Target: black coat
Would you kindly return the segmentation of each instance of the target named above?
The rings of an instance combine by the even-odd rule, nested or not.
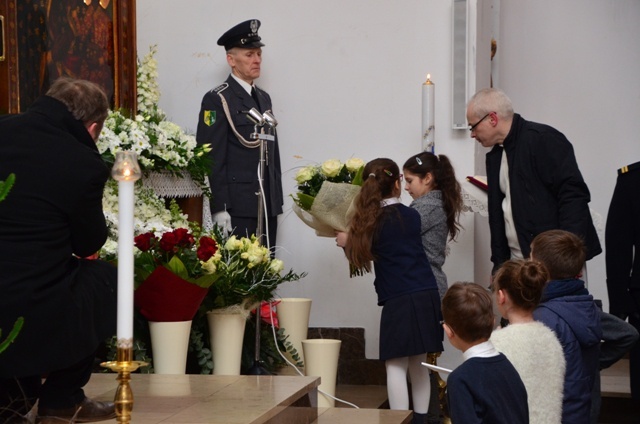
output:
[[[610,307],[610,313],[620,317],[625,317],[633,313],[640,320],[640,161],[620,170],[608,212],[605,235],[607,283]]]
[[[110,173],[97,151],[95,143],[81,122],[75,119],[60,101],[46,96],[39,99],[24,114],[0,117],[0,180],[4,180],[9,173],[16,173],[16,183],[0,207],[0,325],[5,336],[18,316],[24,316],[24,326],[15,343],[0,355],[0,376],[29,376],[67,367],[91,355],[105,338],[115,333],[117,274],[114,267],[104,262],[81,259],[98,251],[107,239],[107,228],[102,209],[103,187]]]
[[[212,194],[211,203],[211,213],[227,210],[231,216],[250,218],[257,218],[258,200],[256,194],[259,190],[257,169],[260,156],[259,148],[250,148],[243,146],[231,129],[220,99],[219,92],[225,97],[234,126],[240,135],[246,140],[251,141],[250,134],[254,132],[254,124],[245,116],[252,107],[264,112],[272,110],[270,95],[256,86],[259,106],[251,96],[233,77],[229,76],[225,83],[204,94],[198,121],[197,140],[200,144],[211,143],[212,150],[210,156],[212,163],[210,181]],[[265,180],[265,193],[267,197],[268,216],[274,217],[282,213],[283,197],[279,149],[276,136],[276,141],[268,141],[266,159],[267,165],[264,172]]]
[[[558,229],[569,231],[581,237],[585,243],[587,250],[587,259],[591,259],[602,251],[589,209],[590,193],[579,170],[572,145],[563,134],[549,126],[527,121],[518,114],[514,114],[512,126],[502,146],[497,145],[486,155],[489,219],[491,238],[491,259],[495,268],[512,257],[506,236],[502,202],[505,196],[500,189],[499,181],[502,153],[505,148],[509,167],[509,177],[512,213],[520,248],[525,259],[530,253],[530,244],[535,236],[547,230]]]

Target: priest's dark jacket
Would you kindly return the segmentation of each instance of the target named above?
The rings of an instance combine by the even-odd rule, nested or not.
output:
[[[71,366],[94,353],[101,341],[115,333],[117,295],[117,271],[111,264],[98,260],[81,259],[97,252],[107,239],[107,228],[102,208],[103,188],[109,176],[109,170],[101,158],[94,141],[80,120],[75,119],[64,104],[51,97],[42,96],[24,114],[0,116],[0,180],[4,181],[11,172],[16,176],[15,184],[4,201],[0,202],[0,327],[5,337],[17,318],[24,317],[24,325],[16,340],[0,356],[0,377],[20,377],[37,375]]]

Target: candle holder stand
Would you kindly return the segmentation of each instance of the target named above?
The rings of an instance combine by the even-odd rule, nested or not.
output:
[[[133,393],[130,386],[130,374],[135,371],[140,367],[148,365],[147,363],[133,360],[133,352],[132,341],[129,341],[128,347],[117,347],[117,356],[116,361],[102,362],[101,366],[118,373],[117,379],[119,383],[114,399],[116,415],[116,419],[118,423],[130,423],[131,419],[131,414],[134,402]]]
[[[448,409],[446,391],[447,385],[445,381],[440,377],[439,373],[435,371],[431,371],[435,376],[438,387],[438,398],[440,405],[440,409],[443,417],[442,422],[444,424],[451,424],[451,420]],[[437,366],[437,359],[441,354],[441,352],[435,352],[431,353],[427,353],[427,363],[432,365]]]

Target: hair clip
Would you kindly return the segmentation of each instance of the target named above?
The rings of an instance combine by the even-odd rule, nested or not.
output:
[[[369,177],[371,177],[375,178],[376,177],[375,173],[371,173],[370,172]]]
[[[385,169],[382,171],[384,172],[390,177],[394,176],[392,175],[394,174],[390,171]]]
[[[419,157],[416,157],[415,159],[418,165],[422,165],[423,163]]]

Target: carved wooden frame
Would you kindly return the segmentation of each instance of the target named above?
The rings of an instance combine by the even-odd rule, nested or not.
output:
[[[122,108],[130,110],[135,114],[136,102],[136,76],[137,68],[135,0],[112,0],[113,22],[114,85],[113,108]],[[4,60],[0,60],[0,113],[20,113],[20,73],[18,55],[18,37],[17,4],[22,0],[0,0],[0,14],[3,18],[3,31],[0,35],[4,44]]]

